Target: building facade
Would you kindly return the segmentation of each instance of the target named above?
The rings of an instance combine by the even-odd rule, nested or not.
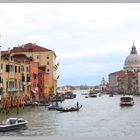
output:
[[[123,70],[115,71],[117,72],[111,73],[109,75],[109,87],[110,91],[126,94],[139,94],[140,92],[140,79],[139,75],[140,77],[139,71],[140,73],[140,57],[137,53],[136,47],[135,46],[133,42],[133,45],[131,49],[130,54],[126,57],[124,65]]]
[[[28,44],[20,45],[22,46],[14,47],[14,48],[10,50],[10,55],[16,55],[14,54],[19,55],[24,54],[29,58],[30,58],[35,62],[39,64],[40,66],[44,65],[46,67],[46,71],[48,74],[48,85],[45,86],[48,86],[50,90],[51,89],[53,88],[53,92],[56,93],[57,83],[56,72],[57,68],[56,61],[56,56],[55,52],[51,50],[40,46],[35,44],[29,43]]]
[[[99,85],[99,90],[100,92],[104,92],[108,91],[108,83],[109,82],[105,81],[104,77],[103,77]]]
[[[40,95],[39,93],[40,99],[41,100],[46,99],[46,101],[49,97],[49,93],[48,80],[48,73],[46,73],[45,67],[41,66],[39,68],[39,91]]]
[[[24,102],[25,100],[34,101],[38,101],[41,99],[47,99],[49,95],[51,89],[52,92],[53,90],[53,95],[56,91],[56,87],[57,83],[56,74],[57,67],[55,63],[56,63],[56,57],[55,53],[51,50],[41,47],[35,44],[29,43],[24,45],[16,47],[12,49],[8,49],[8,51],[1,51],[0,56],[1,56],[0,67],[0,102],[3,98],[7,97],[10,102],[11,105],[15,105],[15,100],[19,99],[19,104]]]

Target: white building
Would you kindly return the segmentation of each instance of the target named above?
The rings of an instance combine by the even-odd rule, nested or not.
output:
[[[103,77],[99,86],[99,90],[102,91],[106,91],[108,88],[108,83],[109,82],[105,81],[104,77]]]
[[[124,70],[128,71],[132,71],[135,72],[140,71],[140,57],[137,53],[136,47],[135,46],[133,42],[133,45],[131,49],[130,55],[127,56],[125,60],[124,66]]]

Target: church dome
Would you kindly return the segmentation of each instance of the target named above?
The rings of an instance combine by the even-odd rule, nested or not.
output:
[[[131,49],[130,55],[127,56],[125,60],[124,69],[130,71],[136,71],[140,70],[140,57],[137,53],[136,47],[135,46],[133,42],[133,45]]]

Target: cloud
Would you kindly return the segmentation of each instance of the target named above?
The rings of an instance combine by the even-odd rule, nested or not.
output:
[[[62,73],[60,80],[61,85],[66,83],[73,84],[77,81],[77,82],[81,83],[83,78],[90,83],[98,84],[100,75],[104,75],[107,77],[108,73],[112,72],[119,69],[122,69],[124,62],[125,58],[129,55],[130,51],[133,41],[134,41],[139,54],[140,50],[139,48],[140,44],[139,36],[140,30],[140,4],[108,4],[86,3],[82,4],[78,3],[64,4],[51,4],[45,3],[41,4],[12,4],[0,4],[0,16],[1,20],[0,25],[0,32],[1,36],[0,41],[3,50],[9,47],[13,47],[18,45],[30,42],[36,43],[44,47],[51,49],[55,51],[57,55],[57,61],[61,61],[60,66],[58,73]],[[71,77],[74,75],[73,79]]]

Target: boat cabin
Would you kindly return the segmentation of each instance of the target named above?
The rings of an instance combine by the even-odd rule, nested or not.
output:
[[[134,101],[133,96],[122,96],[120,99],[120,105],[134,105]]]
[[[8,118],[7,120],[2,122],[2,124],[13,124],[25,122],[26,121],[22,118]]]

